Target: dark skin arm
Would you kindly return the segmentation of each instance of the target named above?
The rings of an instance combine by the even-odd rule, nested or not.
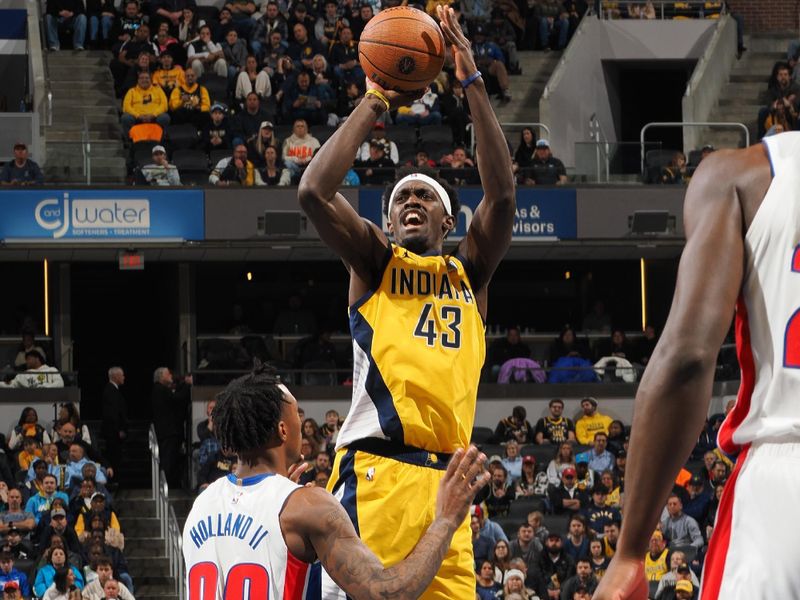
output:
[[[385,599],[410,600],[418,598],[428,586],[439,569],[452,540],[453,534],[464,521],[475,493],[484,486],[488,478],[482,468],[486,459],[473,445],[466,453],[460,449],[455,453],[441,482],[437,502],[436,518],[408,557],[389,568],[384,568],[381,562],[359,539],[349,517],[339,502],[321,488],[304,488],[297,491],[290,497],[280,517],[283,534],[290,552],[302,560],[312,562],[317,556],[333,579],[349,596],[359,599]]]
[[[471,283],[477,295],[478,306],[482,315],[486,315],[486,299],[488,282],[510,245],[515,209],[514,179],[511,167],[511,160],[506,141],[488,97],[483,79],[479,78],[465,89],[466,97],[470,108],[475,135],[480,144],[477,159],[478,169],[484,189],[484,197],[476,209],[466,237],[459,245],[459,250],[474,267],[474,273],[478,280]],[[466,80],[478,70],[473,57],[469,41],[462,32],[452,9],[438,5],[437,12],[445,41],[451,48],[455,63],[455,75],[458,80]]]
[[[687,191],[684,213],[687,241],[680,264],[673,303],[668,320],[651,360],[659,368],[646,370],[637,394],[625,483],[625,517],[616,554],[593,599],[620,600],[646,598],[647,588],[642,565],[648,542],[676,476],[697,440],[708,412],[718,350],[729,328],[744,273],[744,235],[770,184],[770,168],[764,147],[760,144],[741,151],[719,151],[706,158],[696,172]]]

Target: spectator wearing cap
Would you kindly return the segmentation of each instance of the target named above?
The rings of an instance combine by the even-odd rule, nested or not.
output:
[[[525,588],[525,575],[520,569],[510,569],[504,574],[503,585],[503,591],[502,598],[508,598],[514,595],[518,595],[526,600],[536,598],[534,590]]]
[[[649,582],[658,581],[669,572],[668,554],[669,550],[666,546],[662,532],[656,529],[650,537],[648,552],[645,556],[644,567],[645,577]]]
[[[234,119],[232,124],[234,128],[234,142],[241,142],[246,144],[257,137],[262,123],[266,121],[272,121],[273,117],[262,106],[261,99],[254,91],[246,95],[244,110],[238,113]]]
[[[17,186],[40,185],[44,184],[44,176],[38,164],[29,158],[27,146],[24,142],[16,142],[13,148],[14,159],[6,163],[0,172],[0,184],[5,185]]]
[[[121,527],[115,512],[107,506],[105,494],[101,492],[96,492],[91,496],[90,507],[90,511],[80,513],[76,519],[75,524],[75,532],[82,542],[91,532],[90,524],[95,515],[100,515],[106,527],[117,531],[121,531]]]
[[[361,169],[361,182],[365,185],[381,185],[394,178],[394,164],[387,155],[389,150],[388,141],[384,139],[374,138],[369,141],[369,156],[367,160],[358,160],[355,165]]]
[[[36,527],[36,517],[33,513],[22,508],[22,492],[16,488],[12,488],[8,490],[8,508],[4,513],[0,514],[0,533],[7,533],[12,527],[26,535]]]
[[[706,480],[701,476],[696,474],[691,477],[686,486],[688,493],[688,497],[683,504],[683,511],[700,524],[705,520],[712,497],[712,491],[706,488]]]
[[[576,420],[576,438],[579,444],[584,445],[593,444],[595,433],[601,431],[607,434],[609,425],[614,419],[597,411],[598,404],[596,399],[592,397],[585,397],[581,402],[582,416]]]
[[[168,162],[165,148],[161,145],[155,145],[152,150],[152,162],[142,167],[141,174],[143,179],[147,184],[155,186],[180,186],[181,184],[179,172],[176,166]]]
[[[516,494],[517,498],[523,497],[542,500],[541,510],[544,508],[544,502],[547,496],[547,492],[549,481],[545,470],[536,471],[536,461],[535,457],[531,455],[523,456],[522,463],[522,470],[521,475],[516,485]]]
[[[251,161],[247,160],[247,148],[243,143],[239,143],[234,146],[232,156],[221,159],[214,168],[209,177],[209,184],[217,186],[240,186],[244,187],[263,186],[264,182],[261,178],[260,174]]]
[[[123,111],[121,122],[125,137],[127,137],[130,130],[136,123],[150,123],[155,122],[163,128],[167,127],[170,122],[168,101],[162,89],[152,84],[151,75],[146,72],[140,72],[138,76],[137,85],[129,90],[125,95],[123,103]]]
[[[54,504],[54,508],[42,518],[37,534],[35,538],[36,544],[40,551],[45,548],[56,546],[66,548],[70,556],[71,561],[78,560],[81,553],[81,545],[72,525],[69,522],[66,514],[66,510],[59,505]],[[47,518],[47,524],[44,523]]]
[[[579,592],[587,594],[587,599],[594,592],[599,582],[593,571],[590,559],[584,555],[575,561],[576,574],[565,581],[561,589],[560,600],[573,600],[575,594]]]
[[[45,21],[48,50],[55,51],[60,50],[59,31],[72,30],[73,50],[84,50],[87,22],[84,3],[80,0],[47,0],[46,7]]]
[[[23,597],[30,597],[31,593],[30,585],[27,574],[15,568],[14,562],[16,558],[9,552],[3,550],[0,554],[0,582],[5,590],[8,585],[15,586],[17,590],[21,593]]]
[[[19,600],[21,597],[19,586],[16,582],[11,581],[3,585],[3,600]]]
[[[611,470],[614,466],[614,456],[607,450],[608,436],[604,431],[599,431],[594,434],[593,445],[592,449],[577,455],[576,460],[586,458],[590,469],[595,472],[601,472],[605,470]]]
[[[210,26],[204,25],[199,29],[199,39],[190,43],[187,49],[188,59],[188,64],[195,72],[198,79],[200,79],[206,70],[212,70],[217,75],[223,77],[227,77],[227,64],[224,58],[223,48],[212,40],[211,31]]]
[[[25,355],[26,363],[26,370],[18,374],[8,383],[0,382],[0,387],[37,388],[64,388],[64,381],[56,368],[46,365],[44,356],[36,349],[27,351]]]
[[[483,560],[488,560],[491,552],[494,546],[494,542],[488,537],[481,533],[480,518],[473,514],[470,521],[471,535],[475,565],[480,565]]]
[[[681,580],[676,583],[675,588],[675,596],[676,600],[691,600],[694,596],[694,587],[691,581],[685,580]]]
[[[528,168],[522,170],[524,181],[526,185],[562,185],[568,182],[565,166],[562,161],[552,155],[549,141],[545,139],[541,139],[536,142],[536,148]]]
[[[663,575],[659,581],[655,597],[660,600],[667,597],[674,598],[674,593],[676,585],[678,581],[686,581],[691,582],[694,588],[699,588],[699,580],[692,569],[688,566],[685,553],[681,551],[672,551],[669,556],[670,571]]]
[[[384,140],[388,145],[388,150],[387,155],[395,166],[399,161],[399,153],[396,144],[388,139],[386,135],[386,126],[384,122],[380,121],[376,121],[373,126],[371,139],[363,142],[358,152],[357,159],[363,161],[370,159],[370,147],[372,140]]]
[[[551,485],[549,489],[549,496],[550,504],[555,514],[567,514],[571,515],[580,512],[584,507],[588,505],[588,498],[585,492],[580,490],[577,485],[577,474],[574,467],[569,466],[561,472],[561,483],[558,485]]]
[[[683,504],[678,495],[673,493],[668,497],[666,505],[661,517],[661,529],[673,549],[683,546],[692,546],[699,551],[705,544],[697,521],[683,512]]]
[[[571,419],[563,416],[564,403],[562,399],[551,399],[548,405],[550,414],[538,420],[535,429],[535,444],[561,444],[565,442],[574,442],[575,438],[575,426]]]
[[[34,560],[37,556],[30,542],[23,540],[23,533],[12,523],[6,532],[2,546],[2,550],[8,552],[13,556],[15,560]]]
[[[269,121],[263,121],[260,126],[258,136],[252,140],[247,144],[248,152],[248,159],[252,161],[257,168],[262,168],[265,164],[265,152],[268,147],[274,147],[277,151],[280,147],[280,143],[275,135],[273,122]]]
[[[354,38],[353,31],[350,27],[346,26],[339,31],[339,38],[330,49],[329,55],[330,63],[333,65],[334,73],[339,80],[350,83],[354,82],[358,83],[363,82],[365,75],[363,70],[360,65],[358,58],[358,45]]]
[[[500,89],[500,98],[503,103],[511,101],[510,83],[507,69],[505,63],[505,58],[501,49],[493,42],[488,40],[486,28],[484,25],[477,25],[474,32],[472,48],[478,68],[482,71],[496,78]]]
[[[478,505],[473,505],[471,509],[472,515],[478,518],[481,533],[492,541],[492,545],[496,544],[499,540],[503,540],[508,543],[509,541],[501,526],[486,516],[483,509]]]
[[[312,159],[315,152],[319,149],[320,145],[319,141],[308,132],[308,125],[306,121],[302,119],[298,119],[294,121],[292,135],[285,139],[282,146],[282,156],[284,164],[291,171],[293,180],[298,179],[304,169]]]
[[[200,145],[208,152],[213,150],[232,149],[233,132],[232,125],[227,115],[227,109],[223,104],[215,103],[210,110],[210,120],[203,129],[200,136]]]
[[[208,123],[211,104],[209,93],[206,87],[197,82],[197,75],[193,69],[187,69],[184,74],[184,81],[178,83],[172,91],[169,98],[169,106],[172,122],[176,124],[190,123],[194,125],[196,129],[200,130]]]
[[[601,535],[604,531],[605,525],[612,522],[621,520],[621,513],[617,508],[606,506],[606,500],[608,493],[608,489],[600,483],[597,483],[591,491],[591,503],[582,510],[589,526],[596,533]]]

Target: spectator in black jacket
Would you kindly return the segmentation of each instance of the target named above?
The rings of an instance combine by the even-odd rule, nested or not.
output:
[[[234,140],[242,143],[246,145],[257,137],[262,123],[266,121],[274,121],[274,115],[269,114],[261,105],[261,101],[258,95],[254,92],[250,92],[245,99],[245,110],[241,111],[235,118],[234,127]]]
[[[177,35],[178,29],[178,25],[182,17],[184,8],[196,9],[196,4],[195,0],[151,0],[150,5],[151,14],[150,21],[152,27],[157,30],[160,23],[165,22],[169,23],[171,33]]]
[[[145,22],[144,17],[140,11],[138,0],[127,0],[124,4],[123,12],[114,22],[110,37],[113,44],[111,48],[112,52],[116,55],[118,54],[122,45],[133,38],[137,29]]]
[[[48,49],[52,51],[60,50],[59,31],[71,27],[73,31],[73,49],[78,50],[84,50],[87,22],[83,0],[47,0],[45,20]]]
[[[394,178],[394,164],[388,156],[388,140],[384,139],[372,138],[369,144],[369,158],[363,161],[359,161],[355,164],[363,169],[361,179],[362,184],[367,185],[382,185]]]
[[[575,575],[576,572],[574,560],[563,550],[563,543],[559,534],[555,532],[550,532],[545,543],[545,550],[540,557],[539,566],[539,570],[542,576],[542,582],[547,582],[547,588],[538,590],[537,591],[540,597],[547,598],[553,597],[548,594],[548,589],[554,589],[558,590],[569,578]]]
[[[351,27],[343,27],[339,33],[339,40],[331,47],[329,56],[330,62],[333,66],[334,72],[338,80],[350,82],[360,82],[364,80],[365,75],[363,70],[360,65],[358,58],[358,44],[354,41]]]
[[[192,379],[191,375],[184,377],[182,382],[175,383],[171,371],[165,367],[160,367],[155,370],[153,379],[154,383],[151,398],[154,425],[160,452],[161,463],[170,486],[181,487],[181,463],[180,452],[181,444],[185,437],[185,429]]]
[[[102,393],[102,434],[105,440],[106,453],[110,466],[115,469],[119,467],[128,428],[126,401],[119,388],[125,381],[125,375],[122,368],[116,366],[110,368],[108,372],[108,381]]]
[[[216,399],[210,399],[206,405],[206,412],[207,418],[199,423],[197,424],[196,431],[199,442],[201,443],[208,438],[213,437],[213,424],[211,416],[216,405]]]
[[[210,121],[204,128],[201,133],[201,145],[208,152],[219,149],[231,149],[234,134],[232,125],[226,114],[226,107],[218,103],[212,106],[210,112]]]

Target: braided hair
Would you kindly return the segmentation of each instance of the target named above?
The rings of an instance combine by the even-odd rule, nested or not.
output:
[[[224,450],[239,455],[255,452],[269,443],[277,433],[277,426],[281,419],[282,405],[286,401],[283,392],[278,386],[280,380],[271,367],[258,364],[250,374],[233,380],[217,397],[217,402],[212,414],[215,434]]]

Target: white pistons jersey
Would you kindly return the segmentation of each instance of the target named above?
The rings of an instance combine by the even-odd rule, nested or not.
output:
[[[183,534],[183,551],[186,567],[187,600],[303,600],[307,594],[311,565],[296,558],[290,553],[284,540],[279,520],[280,514],[288,496],[300,487],[282,475],[264,474],[240,480],[231,475],[217,480],[198,496],[187,519]]]
[[[718,442],[721,449],[728,454],[736,454],[743,446],[756,442],[800,442],[800,133],[790,132],[763,139],[770,158],[773,180],[744,238],[745,266],[743,284],[736,312],[736,328],[737,350],[741,371],[741,384],[735,408],[729,413],[719,431]]]

